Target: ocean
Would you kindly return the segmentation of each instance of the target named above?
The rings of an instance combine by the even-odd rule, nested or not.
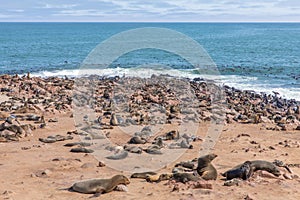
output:
[[[23,74],[29,72],[36,76],[77,76],[81,64],[91,51],[100,43],[120,32],[138,28],[151,27],[167,28],[184,34],[196,41],[206,50],[217,66],[220,75],[211,78],[221,83],[241,89],[254,90],[258,92],[272,93],[272,91],[279,92],[282,97],[300,100],[300,23],[0,23],[0,74]],[[148,76],[154,73],[168,73],[174,75],[192,78],[201,77],[186,61],[179,56],[168,52],[156,49],[140,49],[123,55],[114,61],[108,68],[98,71],[98,75],[106,75],[110,76],[126,74],[127,75]],[[158,70],[139,70],[138,66],[149,65],[154,63],[163,66]]]

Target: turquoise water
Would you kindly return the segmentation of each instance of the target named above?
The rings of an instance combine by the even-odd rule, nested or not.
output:
[[[0,23],[0,73],[21,74],[29,71],[39,75],[72,75],[86,57],[99,43],[120,32],[136,28],[149,27],[159,27],[168,28],[185,34],[200,43],[209,54],[217,65],[222,76],[218,79],[227,84],[244,89],[254,89],[260,91],[269,92],[273,90],[279,91],[285,97],[300,99],[300,23],[294,23]],[[140,65],[151,63],[159,63],[175,69],[189,69],[189,65],[179,57],[167,52],[147,49],[129,53],[116,60],[112,66],[122,72]]]

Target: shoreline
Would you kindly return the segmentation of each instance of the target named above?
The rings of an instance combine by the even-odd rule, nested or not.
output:
[[[100,77],[113,77],[117,76],[122,77],[122,76],[133,77],[150,78],[152,74],[159,76],[159,75],[172,76],[180,78],[187,78],[191,80],[200,78],[207,80],[212,80],[216,81],[219,85],[223,85],[233,87],[240,90],[252,90],[258,93],[274,94],[274,92],[279,94],[277,96],[281,97],[285,99],[295,99],[300,102],[300,98],[298,88],[296,87],[297,83],[294,83],[294,77],[290,80],[285,80],[287,81],[285,85],[289,85],[291,87],[283,87],[282,84],[284,83],[276,83],[276,78],[266,80],[274,82],[273,85],[269,83],[265,83],[258,81],[259,77],[252,76],[248,75],[236,74],[219,74],[213,75],[199,74],[192,72],[196,69],[185,70],[187,69],[174,69],[163,71],[156,69],[147,69],[143,70],[143,68],[137,70],[128,68],[122,68],[116,67],[118,68],[96,69],[87,69],[83,70],[79,69],[70,69],[64,70],[46,71],[34,72],[32,75],[36,77],[46,78],[49,77],[58,77],[62,78],[66,76],[70,78],[77,78],[83,76],[90,76],[96,74]],[[104,74],[100,76],[98,74]]]

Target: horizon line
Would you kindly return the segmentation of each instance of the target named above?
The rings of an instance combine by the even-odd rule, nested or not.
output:
[[[0,21],[0,23],[300,23],[300,21]]]

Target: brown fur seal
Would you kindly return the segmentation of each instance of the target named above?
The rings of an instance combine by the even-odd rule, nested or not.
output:
[[[110,123],[110,125],[114,126],[118,126],[119,124],[117,119],[116,114],[113,113],[111,116]]]
[[[131,144],[144,144],[148,141],[146,139],[142,138],[139,136],[135,136],[131,138],[128,143]]]
[[[149,176],[151,175],[155,175],[158,173],[154,172],[142,172],[140,173],[136,173],[132,174],[130,178],[138,178],[145,179]]]
[[[210,154],[203,156],[199,158],[198,157],[198,162],[197,171],[201,178],[203,178],[205,180],[216,180],[217,178],[217,171],[213,165],[212,166],[211,161],[215,159],[218,156],[215,154]]]
[[[178,182],[186,183],[187,182],[192,181],[196,181],[200,180],[200,177],[193,175],[195,174],[189,173],[174,173],[173,175],[173,179],[177,181]]]
[[[253,160],[255,161],[251,161],[251,166],[252,166],[254,171],[261,170],[263,170],[273,174],[276,176],[280,176],[281,175],[280,171],[276,165],[271,162],[266,161],[262,160]]]
[[[222,175],[226,177],[226,180],[230,180],[236,178],[240,178],[244,180],[247,180],[253,173],[253,167],[251,167],[251,162],[249,161],[245,161],[239,168],[233,169],[228,171],[223,174]]]
[[[195,165],[193,162],[189,161],[185,161],[183,162],[178,163],[174,166],[177,167],[182,166],[182,167],[190,169],[194,169]]]
[[[253,171],[262,170],[266,171],[270,173],[271,173],[276,176],[280,176],[281,174],[277,166],[271,162],[266,161],[262,160],[255,160],[253,161],[249,161],[251,162],[251,166],[253,169]],[[238,169],[244,164],[242,164],[234,167],[233,169],[229,170],[229,171],[237,169]],[[227,171],[221,175],[225,176],[227,176],[226,175],[228,171]]]
[[[158,182],[166,180],[170,180],[173,176],[173,174],[161,174],[159,175],[148,175],[146,179],[147,182]]]
[[[123,175],[116,175],[109,179],[95,179],[87,180],[75,183],[73,185],[70,189],[70,190],[75,191],[81,193],[87,194],[100,193],[98,194],[106,193],[110,192],[115,189],[117,185],[122,184],[126,185],[130,183],[129,179]]]
[[[174,131],[171,131],[165,134],[165,138],[166,140],[170,140],[179,139],[180,136],[178,131],[172,130]]]
[[[94,150],[81,147],[77,147],[79,148],[73,148],[69,151],[71,152],[76,153],[93,153],[94,151]]]
[[[128,152],[123,150],[122,151],[110,156],[105,157],[108,159],[115,160],[119,160],[124,159],[128,156]]]

